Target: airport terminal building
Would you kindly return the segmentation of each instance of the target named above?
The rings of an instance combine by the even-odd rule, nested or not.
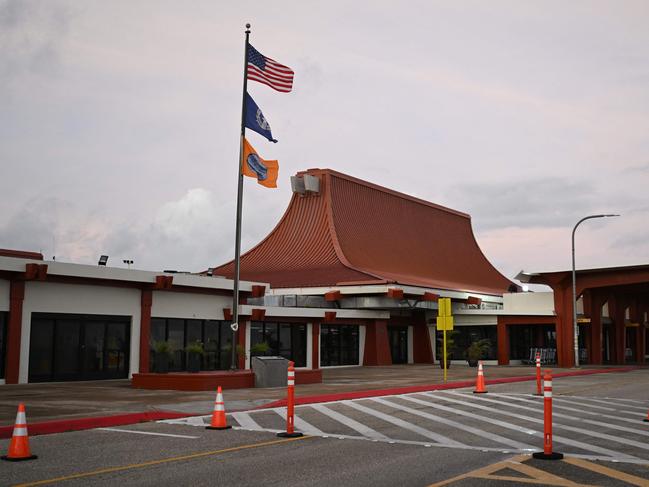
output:
[[[485,359],[502,365],[527,359],[532,348],[554,349],[559,366],[572,366],[573,339],[569,273],[519,274],[520,281],[549,285],[552,293],[521,293],[519,287],[500,274],[483,255],[472,232],[471,216],[327,169],[311,169],[292,177],[293,195],[286,212],[272,232],[260,243],[241,257],[240,316],[236,342],[239,369],[248,370],[253,355],[281,355],[296,362],[298,383],[320,381],[322,367],[434,363],[440,334],[434,329],[439,297],[451,297],[455,322],[453,359],[464,362],[464,350],[472,342],[486,337],[493,345]],[[0,250],[0,383],[10,384],[45,381],[91,380],[149,376],[157,369],[155,347],[164,341],[170,349],[168,371],[180,373],[189,369],[187,347],[197,341],[202,342],[201,371],[229,370],[232,351],[232,262],[199,274],[148,271],[47,261],[39,253]],[[649,297],[649,265],[577,272],[580,358],[582,363],[645,363],[647,353]]]

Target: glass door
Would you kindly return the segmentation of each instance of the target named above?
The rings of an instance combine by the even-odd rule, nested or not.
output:
[[[393,364],[407,364],[408,358],[407,328],[408,327],[388,327],[388,334],[390,346],[392,361]]]

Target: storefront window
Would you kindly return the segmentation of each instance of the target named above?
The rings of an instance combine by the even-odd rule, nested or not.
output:
[[[530,350],[533,348],[540,348],[556,350],[556,335],[554,326],[540,325],[525,326],[519,325],[509,326],[510,350],[510,359],[515,360],[528,360],[530,357]]]
[[[281,356],[293,361],[296,367],[306,367],[306,324],[298,324],[267,322],[252,322],[251,327],[251,345],[250,356],[257,356],[263,355],[270,356]]]
[[[448,350],[452,355],[452,360],[460,360],[465,359],[465,350],[473,343],[485,339],[489,340],[490,346],[490,350],[483,359],[486,360],[494,360],[497,356],[497,326],[455,326],[452,334],[453,344],[452,350]],[[442,333],[438,331],[438,338],[441,340]]]
[[[359,337],[358,326],[352,325],[321,325],[320,334],[321,366],[359,365]]]
[[[231,353],[232,333],[228,322],[212,320],[207,320],[159,318],[151,318],[150,341],[151,364],[155,363],[155,355],[153,347],[156,342],[168,342],[171,349],[171,354],[169,362],[169,370],[176,371],[186,370],[186,357],[185,348],[191,343],[198,341],[203,344],[204,353],[202,357],[201,370],[224,370],[229,368],[231,363]]]

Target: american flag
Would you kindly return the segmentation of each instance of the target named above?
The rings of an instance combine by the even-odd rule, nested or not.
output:
[[[281,92],[290,92],[292,88],[294,73],[292,69],[264,56],[259,52],[250,44],[248,44],[247,73],[248,79],[256,81],[267,85]]]

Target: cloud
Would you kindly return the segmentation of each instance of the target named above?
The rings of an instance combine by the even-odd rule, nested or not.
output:
[[[454,185],[445,195],[446,201],[452,201],[455,208],[462,209],[472,215],[473,226],[477,229],[489,229],[509,227],[554,227],[573,224],[586,212],[597,204],[599,198],[598,191],[587,182],[574,183],[557,178],[545,178],[536,180],[504,180],[500,182],[489,182]]]
[[[51,75],[58,70],[60,63],[60,52],[61,44],[68,31],[71,12],[67,7],[59,3],[51,2],[41,2],[30,0],[5,0],[0,2],[0,53],[0,82],[14,80],[25,74],[42,74]]]

